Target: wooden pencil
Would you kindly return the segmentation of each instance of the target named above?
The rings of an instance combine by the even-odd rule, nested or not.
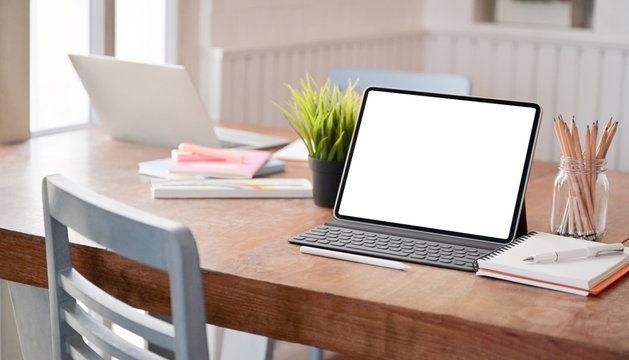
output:
[[[605,158],[607,155],[607,153],[611,144],[611,142],[616,132],[617,126],[618,126],[618,122],[615,122],[610,128],[609,134],[607,138],[606,144],[605,144],[602,156],[602,158]]]
[[[594,174],[593,158],[592,137],[592,131],[588,125],[586,129],[585,142],[585,150],[586,166],[588,166],[588,186],[590,190],[590,201],[594,206],[595,202],[596,178]]]

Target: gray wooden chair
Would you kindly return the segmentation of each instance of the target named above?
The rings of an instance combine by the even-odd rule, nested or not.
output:
[[[465,76],[453,74],[414,72],[396,70],[341,66],[333,66],[330,71],[329,76],[333,85],[337,85],[342,88],[347,86],[349,81],[353,83],[356,79],[360,79],[355,90],[361,91],[370,86],[377,86],[410,90],[460,95],[470,95],[471,91],[471,80]]]
[[[128,343],[92,316],[93,312],[143,337],[146,341],[173,352],[177,359],[208,359],[204,299],[197,249],[192,233],[185,225],[138,210],[105,197],[77,185],[60,175],[53,175],[45,177],[42,184],[51,313],[53,350],[52,359],[101,359],[97,352],[91,348],[88,342],[104,352],[120,359],[163,359],[153,352]],[[68,236],[68,228],[114,252],[147,265],[166,271],[169,277],[171,306],[173,324],[158,319],[135,309],[105,292],[82,276],[72,266]],[[76,301],[83,303],[90,311],[85,311]]]

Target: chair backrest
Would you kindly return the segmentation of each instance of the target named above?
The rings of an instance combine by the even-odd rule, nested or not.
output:
[[[197,248],[192,234],[186,225],[144,212],[95,193],[70,181],[61,175],[52,175],[44,178],[42,185],[53,341],[53,359],[79,358],[100,359],[99,355],[89,347],[83,338],[104,352],[120,359],[162,359],[152,352],[135,346],[120,337],[92,316],[92,312],[139,335],[150,343],[174,352],[176,359],[208,359],[208,348],[206,335],[204,297]],[[68,236],[68,228],[114,252],[131,259],[167,272],[169,277],[172,324],[138,311],[129,305],[106,293],[75,270],[72,266]],[[84,304],[91,312],[86,311],[77,304],[77,300]]]
[[[330,77],[332,85],[337,85],[342,88],[347,87],[349,81],[353,82],[359,79],[356,90],[361,91],[370,86],[377,86],[440,93],[460,95],[470,95],[471,91],[471,80],[467,77],[461,75],[433,73],[412,72],[396,70],[391,70],[367,68],[342,66],[335,66],[330,71]]]

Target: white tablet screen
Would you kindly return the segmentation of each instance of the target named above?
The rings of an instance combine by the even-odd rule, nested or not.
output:
[[[439,95],[373,88],[365,93],[335,213],[338,218],[352,219],[440,232],[463,234],[490,240],[507,241],[515,230],[514,222],[517,217],[532,155],[541,110],[536,104]]]

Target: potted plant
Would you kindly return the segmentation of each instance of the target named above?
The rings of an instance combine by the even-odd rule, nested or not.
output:
[[[308,73],[305,80],[300,81],[301,89],[297,90],[287,84],[292,96],[285,108],[275,104],[283,113],[290,125],[296,132],[305,145],[309,155],[309,163],[313,184],[313,197],[316,205],[333,208],[354,128],[360,101],[360,96],[354,90],[357,82],[349,83],[347,88],[343,93],[337,85],[332,86],[330,78],[320,87]]]

